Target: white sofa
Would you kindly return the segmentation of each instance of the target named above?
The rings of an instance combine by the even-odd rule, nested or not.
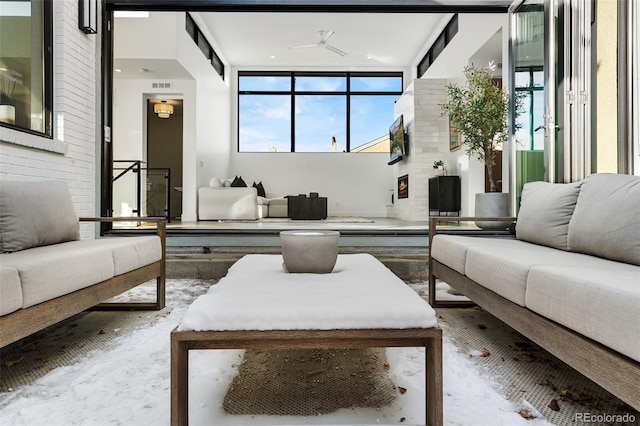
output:
[[[255,220],[270,217],[287,217],[287,199],[283,197],[265,197],[259,196],[256,187],[233,187],[223,184],[223,182],[213,177],[209,187],[199,187],[198,192],[198,220]]]
[[[100,307],[116,309],[162,309],[165,304],[165,218],[146,218],[158,224],[156,235],[148,236],[101,238],[80,240],[79,220],[91,222],[120,220],[116,218],[78,218],[67,185],[58,181],[35,181],[31,182],[0,180],[0,278],[0,347],[5,346],[44,328],[92,307],[149,280],[156,279],[156,301],[149,303],[103,303]],[[133,218],[120,218],[129,221]]]
[[[580,182],[569,184],[531,183],[524,185],[515,238],[457,235],[445,235],[436,230],[437,223],[470,218],[432,218],[430,225],[430,303],[434,306],[446,306],[447,302],[435,300],[435,279],[439,278],[464,294],[480,306],[635,408],[640,409],[640,262],[640,177],[610,174],[595,174]]]
[[[261,217],[263,206],[259,210],[257,191],[255,187],[201,187],[198,191],[198,220],[255,220]]]

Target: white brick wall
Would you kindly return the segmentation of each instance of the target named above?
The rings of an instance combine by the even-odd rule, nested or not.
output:
[[[97,155],[98,151],[96,126],[99,83],[99,64],[95,61],[100,40],[99,35],[87,35],[78,29],[78,2],[73,0],[53,1],[54,21],[54,87],[53,140],[0,127],[0,177],[7,179],[38,180],[53,179],[65,181],[69,187],[78,216],[95,216],[97,212]],[[94,225],[81,226],[81,237],[86,238],[94,236]]]
[[[432,166],[434,161],[439,160],[448,161],[447,174],[456,174],[456,159],[459,153],[450,153],[449,145],[448,119],[441,116],[440,104],[446,102],[445,79],[415,79],[397,102],[394,109],[394,116],[398,117],[402,113],[409,135],[409,144],[408,157],[394,166],[394,180],[408,173],[409,179],[409,197],[405,199],[397,199],[397,185],[396,183],[395,204],[389,211],[389,216],[400,219],[416,221],[427,221],[429,216],[428,195],[428,179],[435,175]]]

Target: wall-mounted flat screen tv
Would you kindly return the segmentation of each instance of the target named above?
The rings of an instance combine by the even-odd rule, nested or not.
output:
[[[405,132],[403,120],[403,115],[400,115],[393,123],[389,128],[390,148],[390,160],[388,163],[389,165],[394,164],[402,160],[406,154],[405,136]]]

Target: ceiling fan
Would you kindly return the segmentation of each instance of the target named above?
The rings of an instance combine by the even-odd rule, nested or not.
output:
[[[342,50],[337,48],[334,46],[327,43],[328,39],[333,36],[335,32],[331,30],[324,31],[319,31],[320,37],[320,41],[316,43],[312,44],[302,45],[290,47],[289,49],[295,49],[315,47],[323,47],[341,56],[345,56],[348,54]]]

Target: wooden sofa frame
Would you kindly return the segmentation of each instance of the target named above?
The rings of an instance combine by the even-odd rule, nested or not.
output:
[[[435,283],[436,277],[452,286],[478,305],[538,345],[637,410],[640,410],[640,363],[574,331],[504,298],[436,260],[429,255],[429,301],[432,307],[452,307],[444,301],[438,302],[435,297]],[[429,251],[436,232],[437,224],[441,222],[491,220],[517,220],[514,218],[431,217],[429,227]]]
[[[80,222],[98,222],[139,221],[152,222],[157,224],[156,234],[161,238],[162,256],[160,260],[156,262],[76,291],[0,317],[0,347],[3,347],[88,309],[115,310],[159,310],[165,307],[166,218],[143,218],[139,217],[131,218],[118,218],[104,217],[102,218],[80,218]],[[156,279],[156,302],[101,303],[105,301],[152,279]]]

